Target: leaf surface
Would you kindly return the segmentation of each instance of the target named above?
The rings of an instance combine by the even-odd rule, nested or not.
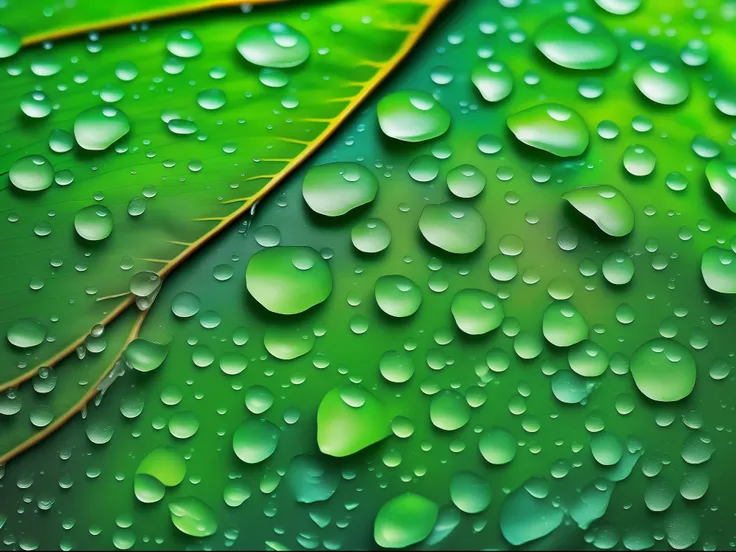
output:
[[[209,12],[205,25],[193,17],[159,22],[147,30],[122,30],[105,34],[91,44],[79,39],[62,42],[49,49],[28,48],[1,63],[4,83],[0,95],[9,107],[0,111],[0,191],[7,220],[3,222],[2,289],[0,296],[0,334],[7,335],[19,320],[34,320],[45,329],[46,340],[37,347],[18,348],[3,339],[0,390],[15,387],[34,376],[41,366],[52,366],[79,347],[96,324],[107,325],[135,302],[144,307],[156,296],[141,299],[130,293],[157,273],[162,279],[206,242],[239,217],[321,145],[412,47],[446,1],[442,0],[384,0],[370,4],[349,0],[314,4],[299,10],[285,4],[256,6],[251,13]],[[311,47],[308,59],[297,67],[274,70],[260,68],[244,60],[235,47],[242,30],[276,23],[288,25],[303,35]],[[130,121],[130,131],[104,150],[89,150],[72,141],[69,152],[58,146],[78,131],[80,113],[90,109],[115,109]],[[10,171],[20,158],[40,155],[53,167],[56,182],[41,191],[21,191],[10,180]],[[37,113],[39,100],[26,95],[42,92],[52,107],[48,116],[31,118],[25,112]],[[92,237],[99,237],[98,219],[113,220],[110,235],[98,241],[87,241],[91,215]],[[192,57],[176,57],[191,54],[192,40],[201,44],[201,52]],[[19,97],[34,105],[23,110],[17,106]],[[96,141],[108,131],[94,128]]]

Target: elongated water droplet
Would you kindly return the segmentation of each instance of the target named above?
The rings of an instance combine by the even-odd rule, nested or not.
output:
[[[342,215],[360,206],[370,202],[375,198],[378,188],[378,181],[371,171],[357,163],[340,162],[320,165],[311,168],[305,176],[302,185],[302,194],[308,206],[317,213],[327,216],[334,217]]]
[[[79,113],[74,122],[74,135],[79,146],[86,150],[99,151],[106,149],[125,135],[130,131],[130,124],[128,118],[122,111],[110,106],[96,106]]]
[[[54,169],[50,162],[44,157],[39,155],[29,155],[16,160],[11,166],[9,172],[9,178],[14,187],[25,192],[35,192],[44,190],[50,187],[53,182],[54,176]]]
[[[574,208],[594,222],[603,232],[614,237],[624,237],[634,229],[634,215],[633,208],[617,188],[607,185],[599,185],[597,186],[586,186],[567,191],[562,197],[570,203]]]
[[[617,58],[618,49],[613,36],[602,24],[589,17],[578,15],[554,16],[546,22],[539,28],[534,41],[536,46],[550,61],[565,68],[583,70],[601,69],[611,66]]]
[[[471,79],[483,98],[489,102],[498,102],[509,96],[513,88],[513,77],[507,66],[501,62],[494,60],[476,65],[471,74]]]
[[[736,214],[736,163],[730,163],[719,160],[712,160],[707,165],[705,171],[706,177],[712,190],[718,194],[728,209]]]
[[[403,548],[421,542],[430,534],[437,520],[438,512],[438,506],[430,500],[422,496],[412,493],[405,493],[390,500],[381,506],[374,523],[374,540],[380,546],[386,548]]]
[[[486,237],[486,227],[485,222],[481,214],[471,206],[457,202],[448,202],[436,205],[425,205],[419,220],[419,229],[425,239],[431,244],[450,253],[463,254],[473,252],[482,246]]]
[[[690,88],[687,78],[684,73],[664,59],[656,58],[640,65],[634,72],[633,76],[634,82],[641,93],[650,100],[660,105],[676,105],[685,101],[689,94]]]
[[[710,289],[719,293],[730,294],[736,294],[736,254],[732,250],[714,246],[707,249],[703,254],[701,262],[701,273],[706,284]]]

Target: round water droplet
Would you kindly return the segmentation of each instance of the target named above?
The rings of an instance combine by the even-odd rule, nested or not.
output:
[[[378,305],[381,310],[390,316],[400,318],[411,316],[418,310],[422,302],[422,296],[421,292],[414,282],[408,278],[400,275],[386,275],[377,279],[375,286],[375,298]]]
[[[471,74],[471,80],[485,100],[489,102],[497,102],[502,100],[509,96],[513,88],[513,77],[509,69],[504,63],[494,60],[476,65]]]
[[[300,32],[288,25],[281,23],[276,22],[266,25],[259,25],[246,28],[238,36],[236,40],[236,47],[240,54],[249,62],[262,67],[279,68],[295,67],[305,62],[310,54],[310,45],[308,39]]]
[[[169,420],[168,424],[171,435],[178,439],[187,439],[195,435],[199,427],[199,421],[195,413],[188,411],[182,411],[174,414]]]
[[[382,252],[388,247],[391,241],[391,231],[387,224],[380,219],[375,218],[371,218],[354,226],[351,231],[351,239],[354,246],[359,252],[372,254]]]
[[[691,353],[686,347],[671,339],[658,338],[649,341],[640,346],[631,357],[630,370],[637,388],[649,399],[660,402],[669,402],[678,401],[688,396],[693,390],[696,379],[696,363]]]
[[[200,107],[207,110],[215,110],[220,108],[225,105],[227,99],[224,92],[222,90],[215,88],[200,91],[197,95],[197,102]]]
[[[618,49],[613,35],[601,24],[592,18],[579,15],[568,15],[566,16],[556,16],[546,21],[538,30],[534,41],[537,48],[551,61],[559,66],[571,69],[584,70],[601,69],[611,66],[615,61],[618,54]]]
[[[688,98],[690,88],[687,78],[684,73],[664,59],[656,58],[640,65],[634,72],[633,77],[635,85],[644,96],[656,103],[663,105],[676,105],[682,103]]]
[[[75,214],[74,223],[74,227],[78,235],[82,238],[88,241],[98,241],[106,239],[112,233],[113,227],[113,221],[111,212],[105,207],[101,205],[93,205],[82,209]]]
[[[400,351],[387,351],[381,357],[379,361],[379,370],[382,376],[388,381],[394,383],[405,383],[412,377],[415,371],[414,365],[411,358],[407,353]]]
[[[460,471],[453,474],[450,483],[450,497],[454,505],[463,512],[469,514],[476,514],[482,512],[489,506],[492,496],[490,485],[484,478],[470,471]]]
[[[447,110],[430,95],[424,92],[410,90],[393,93],[381,99],[377,107],[377,113],[379,124],[383,133],[392,138],[408,142],[419,142],[428,140],[443,135],[449,128],[451,117]]]
[[[505,429],[496,427],[490,429],[483,434],[479,441],[479,450],[485,461],[493,465],[503,465],[509,463],[515,458],[517,451],[517,441],[515,437]]]
[[[360,206],[370,202],[375,198],[378,188],[378,180],[369,169],[357,163],[339,162],[315,166],[310,169],[305,176],[302,185],[302,194],[307,204],[314,212],[327,216],[333,217],[342,215]]]
[[[288,247],[280,246],[259,251],[250,259],[246,271],[246,287],[253,298],[269,311],[280,314],[297,314],[325,301],[332,291],[332,276],[326,261],[311,247]]]
[[[623,456],[624,450],[624,444],[618,436],[608,430],[604,430],[591,434],[590,441],[591,451],[596,462],[603,466],[612,466],[619,462]]]
[[[269,458],[274,452],[278,444],[280,433],[279,428],[270,422],[262,419],[251,418],[238,427],[233,436],[233,449],[238,458],[242,461],[248,464],[257,464]]]
[[[245,397],[245,403],[246,407],[252,414],[259,415],[267,411],[273,405],[274,399],[273,393],[268,388],[258,385],[250,387],[246,392]]]
[[[459,198],[466,199],[475,197],[481,193],[485,187],[486,183],[486,177],[479,169],[472,165],[466,164],[454,168],[447,173],[446,180],[448,188],[452,194]]]
[[[548,306],[544,312],[542,325],[543,335],[548,342],[558,347],[569,347],[578,343],[584,340],[588,337],[589,327],[582,315],[577,311],[573,305],[566,301],[555,301]]]
[[[110,106],[96,106],[83,111],[74,119],[74,136],[79,146],[86,150],[99,151],[106,149],[125,135],[130,131],[130,124],[128,118],[122,111]]]
[[[500,299],[495,295],[489,292],[477,289],[465,289],[458,292],[453,299],[451,309],[454,320],[460,330],[469,335],[483,335],[499,327],[504,320],[504,309]]]
[[[458,202],[448,202],[436,205],[425,205],[419,220],[419,229],[425,239],[431,244],[450,253],[463,254],[473,252],[482,246],[485,241],[486,233],[486,226],[482,215],[472,207]]]
[[[54,177],[54,169],[49,161],[41,155],[29,155],[16,160],[11,166],[9,172],[9,179],[15,188],[28,192],[35,192],[44,190],[52,185]]]
[[[623,158],[623,164],[628,173],[634,176],[640,177],[649,175],[654,171],[656,163],[656,158],[653,152],[647,147],[640,145],[632,145],[625,150]]]
[[[46,94],[40,91],[34,91],[22,96],[20,102],[20,106],[23,113],[30,118],[38,119],[46,117],[52,111],[52,105],[51,101]]]
[[[736,254],[733,250],[712,246],[707,249],[703,254],[701,262],[701,272],[706,285],[712,290],[719,293],[730,294],[736,294]]]
[[[621,251],[614,251],[608,255],[602,264],[602,271],[605,278],[609,283],[616,285],[624,285],[630,282],[634,275],[635,269],[634,263],[630,256]]]
[[[454,390],[443,390],[432,397],[430,404],[430,419],[433,425],[439,429],[446,431],[454,431],[463,427],[469,422],[471,414],[471,409],[464,397]]]
[[[511,115],[507,119],[507,125],[518,140],[529,146],[546,151],[560,157],[580,156],[586,149],[589,141],[589,134],[586,124],[580,115],[570,108],[559,104],[548,103],[537,105]]]
[[[605,350],[597,344],[589,340],[584,340],[570,348],[568,352],[568,362],[571,369],[579,375],[586,377],[597,377],[603,374],[608,366],[609,362],[609,357]]]
[[[166,41],[166,48],[171,54],[180,58],[192,58],[198,56],[203,50],[203,45],[201,41],[195,33],[189,30],[181,30],[169,35]]]
[[[46,337],[46,327],[35,319],[25,318],[14,322],[7,331],[6,337],[9,342],[16,347],[25,349],[37,346],[43,342]]]
[[[8,58],[18,52],[21,46],[21,39],[20,35],[8,27],[0,26],[0,59]]]

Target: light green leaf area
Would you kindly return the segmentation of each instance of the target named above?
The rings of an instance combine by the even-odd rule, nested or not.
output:
[[[382,1],[366,4],[355,1],[318,3],[297,11],[284,4],[254,6],[252,12],[213,11],[202,26],[195,17],[155,22],[150,28],[103,33],[97,40],[75,39],[58,43],[51,48],[28,48],[0,63],[3,76],[0,146],[0,196],[4,210],[0,306],[0,335],[5,336],[19,319],[35,320],[45,331],[45,342],[34,347],[17,347],[4,338],[1,345],[0,389],[16,385],[34,374],[39,366],[51,365],[80,345],[94,324],[106,324],[135,300],[144,309],[156,295],[141,296],[134,283],[150,273],[165,275],[234,219],[317,147],[399,60],[443,3]],[[292,40],[308,58],[291,56]],[[279,67],[259,67],[245,60],[235,45],[253,61]],[[254,59],[252,52],[270,52],[266,59]]]

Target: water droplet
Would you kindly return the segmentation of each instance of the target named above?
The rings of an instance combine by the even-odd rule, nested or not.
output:
[[[268,328],[264,334],[264,345],[267,351],[274,357],[281,360],[291,360],[304,355],[310,352],[314,346],[315,340],[314,332],[296,327],[280,326],[273,326]]]
[[[288,247],[280,246],[259,251],[250,259],[246,271],[246,287],[255,300],[271,312],[282,314],[297,314],[325,301],[332,291],[332,276],[326,261],[311,247]]]
[[[74,122],[74,136],[79,146],[86,150],[99,151],[106,149],[125,135],[130,131],[130,124],[128,118],[122,111],[110,106],[98,106],[87,109],[78,114]]]
[[[637,388],[649,399],[660,402],[669,402],[678,401],[688,396],[694,388],[696,377],[696,366],[694,358],[688,349],[676,341],[669,339],[658,338],[649,341],[640,346],[631,357],[630,370]]]
[[[388,247],[391,241],[391,231],[387,224],[380,219],[374,218],[370,218],[364,222],[358,223],[351,229],[351,239],[354,246],[359,252],[372,254],[382,252]]]
[[[436,504],[430,500],[417,494],[407,492],[392,499],[382,505],[376,517],[374,524],[374,540],[380,546],[386,548],[403,548],[423,541],[431,532],[437,520],[438,508]]]
[[[113,232],[113,221],[111,212],[105,207],[101,205],[93,205],[82,209],[75,214],[74,223],[74,227],[78,235],[82,238],[88,241],[98,241],[106,239]]]
[[[501,62],[495,60],[483,63],[476,65],[471,74],[471,80],[485,100],[489,102],[497,102],[502,100],[509,96],[513,88],[513,77],[507,66]]]
[[[459,198],[468,199],[478,196],[484,189],[486,184],[486,177],[479,169],[472,165],[465,164],[454,168],[447,173],[446,180],[448,188],[452,194]]]
[[[21,39],[20,35],[8,27],[0,26],[0,60],[12,56],[20,50],[21,44]]]
[[[291,461],[285,477],[285,482],[291,490],[297,502],[307,504],[325,501],[332,497],[337,489],[340,479],[338,472],[321,457],[306,455],[297,455]]]
[[[411,358],[407,353],[400,351],[387,351],[381,357],[379,361],[379,370],[382,376],[388,381],[394,383],[405,383],[412,377],[415,371],[414,365]]]
[[[185,497],[171,501],[168,505],[172,522],[177,529],[188,536],[203,538],[214,534],[217,530],[217,515],[209,506],[196,497]]]
[[[546,21],[538,30],[534,41],[536,46],[549,60],[558,65],[570,69],[584,70],[601,69],[611,66],[615,61],[618,54],[618,50],[614,37],[602,24],[591,18],[579,15],[568,15],[566,16],[556,16]]]
[[[319,405],[317,416],[317,441],[321,453],[335,457],[344,457],[355,453],[386,438],[391,433],[389,416],[383,403],[365,388],[353,384],[333,389],[326,394]]]
[[[446,132],[450,126],[451,118],[447,110],[430,95],[424,92],[410,90],[393,93],[381,99],[377,107],[377,113],[379,124],[383,133],[392,138],[408,142],[421,142],[440,136]]]
[[[342,215],[360,206],[371,202],[376,196],[378,188],[378,181],[371,171],[358,163],[339,162],[315,166],[310,169],[305,176],[302,185],[302,194],[307,204],[314,212],[327,216],[334,217]]]
[[[18,189],[28,192],[35,192],[44,190],[50,187],[53,182],[54,176],[54,169],[51,164],[45,157],[38,155],[29,155],[16,160],[11,166],[9,173],[10,182]]]
[[[490,485],[484,478],[470,471],[460,471],[453,474],[450,483],[450,496],[453,503],[461,511],[468,514],[476,514],[482,512],[489,506],[492,496]]]
[[[169,35],[166,41],[166,48],[171,54],[180,58],[192,58],[198,56],[203,50],[203,45],[201,41],[194,32],[187,30],[181,30]]]
[[[243,30],[236,39],[236,46],[241,55],[252,64],[263,67],[276,68],[286,68],[295,67],[305,62],[310,54],[310,45],[308,39],[300,32],[286,24],[275,22],[267,25],[252,26]]]
[[[706,177],[712,190],[718,194],[721,198],[726,207],[734,213],[736,213],[736,163],[729,163],[719,160],[712,160],[707,165],[705,171]]]
[[[443,390],[432,397],[430,404],[430,419],[433,425],[439,429],[446,431],[454,431],[460,429],[469,422],[471,414],[471,409],[464,397],[454,390]]]
[[[215,88],[200,91],[197,95],[197,102],[200,107],[207,110],[215,110],[220,108],[225,105],[227,99],[224,92],[222,90]]]
[[[609,362],[609,357],[605,350],[595,343],[589,340],[584,340],[571,347],[568,351],[568,362],[571,369],[580,376],[589,377],[597,377],[603,374],[608,366]]]
[[[635,269],[633,261],[629,255],[622,251],[614,251],[608,255],[602,264],[602,271],[605,278],[609,283],[616,285],[624,285],[630,282],[634,275]]]
[[[169,349],[168,345],[159,344],[139,338],[131,342],[127,347],[124,353],[124,358],[128,365],[134,369],[141,372],[150,372],[160,367],[168,355]]]
[[[543,316],[542,328],[545,339],[550,343],[558,347],[569,347],[587,339],[589,331],[589,326],[581,314],[577,311],[573,305],[566,301],[553,301],[546,309]]]
[[[472,207],[458,202],[448,202],[436,205],[425,205],[419,220],[419,228],[424,238],[431,244],[450,253],[463,254],[473,252],[482,246],[485,241],[486,233],[486,226],[482,215]]]
[[[736,254],[732,250],[714,246],[707,248],[703,254],[701,262],[701,273],[706,284],[710,289],[719,293],[730,294],[736,293]]]
[[[412,280],[400,275],[388,275],[379,277],[375,285],[375,299],[380,309],[385,313],[392,317],[403,318],[413,315],[419,308],[422,302],[422,295],[420,290]]]
[[[483,335],[499,327],[504,320],[504,308],[498,296],[486,291],[475,289],[465,289],[458,292],[453,299],[451,309],[454,320],[460,330],[469,335]]]
[[[280,433],[280,429],[269,421],[263,419],[251,418],[239,426],[233,434],[233,449],[237,457],[242,461],[248,464],[257,464],[269,458],[275,451],[279,441]]]
[[[625,151],[623,157],[623,164],[628,173],[634,176],[641,177],[650,175],[654,171],[656,163],[656,158],[653,152],[645,146],[636,144],[628,147]]]
[[[24,349],[34,347],[40,345],[46,337],[47,330],[45,326],[36,320],[28,318],[15,320],[7,331],[6,337],[9,342],[16,347]]]
[[[622,237],[630,233],[634,226],[634,214],[633,209],[620,191],[612,186],[601,185],[597,186],[583,186],[564,193],[562,197],[566,200],[577,210],[590,219],[605,233],[614,237]]]
[[[632,13],[640,7],[642,0],[595,0],[596,4],[609,13],[616,15],[627,15]]]
[[[633,77],[635,85],[644,96],[656,103],[663,105],[676,105],[685,101],[689,94],[690,86],[684,73],[664,59],[656,58],[640,65],[634,72]]]
[[[567,157],[580,155],[586,150],[589,140],[589,132],[583,119],[577,112],[565,106],[558,104],[548,103],[534,106],[511,115],[507,119],[507,125],[518,140],[532,147],[546,151],[560,157]]]
[[[174,414],[169,420],[168,424],[171,435],[178,439],[187,439],[195,435],[199,427],[199,421],[195,413],[190,411],[182,411]]]
[[[34,91],[22,96],[20,100],[20,106],[23,113],[30,118],[38,119],[46,117],[52,111],[52,102],[46,94],[40,91]]]

